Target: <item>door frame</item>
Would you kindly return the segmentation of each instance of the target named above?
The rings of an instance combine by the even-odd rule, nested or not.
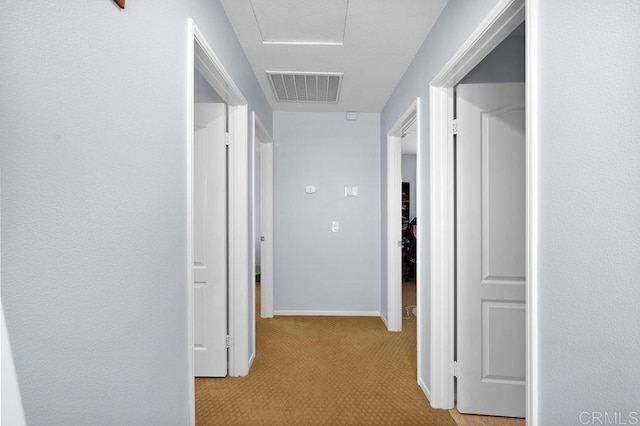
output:
[[[420,148],[420,136],[419,111],[420,99],[416,98],[387,134],[387,167],[386,171],[387,179],[386,215],[387,217],[386,238],[387,317],[382,316],[383,321],[387,327],[388,331],[402,331],[402,267],[401,256],[397,254],[398,243],[402,238],[399,225],[401,221],[401,184],[402,180],[401,171],[401,140],[404,132],[415,124],[416,130],[416,135],[418,142],[418,152]],[[416,216],[419,216],[420,178],[419,163],[416,167]],[[416,255],[416,287],[419,292],[419,259]],[[416,240],[419,236],[418,230],[416,231]]]
[[[195,424],[195,387],[193,349],[194,332],[193,267],[194,256],[193,249],[193,207],[194,197],[193,178],[194,166],[193,162],[194,144],[194,71],[199,71],[212,87],[222,98],[228,107],[229,132],[232,140],[229,146],[228,179],[228,231],[229,239],[228,280],[229,284],[228,293],[228,331],[232,344],[229,350],[229,376],[242,376],[247,374],[249,369],[249,360],[248,287],[248,233],[248,109],[246,100],[205,38],[192,19],[187,20],[186,103],[186,189],[187,227],[186,231],[187,243],[187,324],[189,404],[190,408],[190,424]]]
[[[430,130],[430,199],[431,331],[430,386],[431,396],[430,403],[435,408],[454,408],[455,402],[453,367],[455,330],[454,313],[455,242],[454,237],[454,164],[453,137],[449,124],[453,118],[454,99],[453,87],[517,27],[526,19],[526,117],[526,142],[527,168],[526,172],[527,250],[527,409],[526,417],[529,425],[537,424],[537,247],[537,145],[535,97],[537,83],[535,38],[537,34],[537,0],[500,0],[476,29],[431,81],[429,86],[430,102],[429,114]]]
[[[273,276],[273,179],[273,139],[260,120],[253,111],[252,115],[254,123],[254,148],[260,145],[260,203],[261,239],[264,238],[261,244],[261,318],[270,318],[274,317],[273,308],[274,289]],[[255,205],[254,203],[252,223],[255,223]],[[256,200],[255,187],[253,187],[252,199]],[[253,266],[255,271],[255,251],[254,249]],[[254,302],[255,300],[255,280],[254,282]],[[255,176],[255,164],[252,168]],[[255,152],[251,155],[255,159]]]

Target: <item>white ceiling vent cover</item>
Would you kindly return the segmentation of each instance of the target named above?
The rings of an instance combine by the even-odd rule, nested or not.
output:
[[[275,99],[280,102],[328,103],[338,103],[339,96],[343,75],[343,73],[320,73],[298,72],[267,71],[270,83],[274,93]]]

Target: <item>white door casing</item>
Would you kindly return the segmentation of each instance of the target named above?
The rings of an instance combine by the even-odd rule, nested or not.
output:
[[[200,377],[224,377],[227,373],[227,349],[226,345],[227,323],[227,167],[225,135],[226,131],[226,104],[196,103],[194,107],[194,207],[193,211],[194,235],[193,293],[194,297],[194,375]]]
[[[453,138],[450,125],[453,118],[453,87],[525,20],[525,0],[498,0],[496,4],[429,83],[429,191],[424,193],[429,195],[429,238],[430,330],[428,335],[430,350],[429,370],[430,376],[428,393],[430,404],[435,408],[449,409],[455,406],[453,366],[454,356],[454,279],[455,275],[454,238],[454,161]],[[536,91],[537,61],[536,48],[532,44],[537,33],[536,0],[526,0],[526,11],[527,113],[527,265],[528,274],[527,323],[528,338],[527,361],[528,366],[527,385],[527,424],[537,425],[537,324],[536,289],[537,275],[537,176]],[[421,308],[419,299],[418,314]]]
[[[413,127],[418,141],[418,156],[420,152],[420,141],[421,129],[419,117],[420,113],[420,100],[418,97],[400,117],[396,123],[389,131],[387,135],[387,182],[386,213],[387,217],[386,226],[386,280],[387,284],[386,303],[387,317],[382,316],[382,320],[386,324],[388,331],[402,331],[402,237],[401,233],[402,221],[401,213],[402,203],[401,192],[402,180],[402,147],[401,142],[403,136]],[[417,164],[416,173],[416,213],[419,217],[420,207],[420,186],[421,168]],[[419,297],[421,289],[421,272],[419,256],[416,256],[416,279],[417,297]],[[418,224],[416,231],[417,253],[421,252],[420,239],[420,228]],[[418,351],[420,351],[420,326],[418,322]]]
[[[525,83],[493,83],[489,84],[464,84],[457,87],[457,288],[458,333],[457,338],[458,383],[457,406],[460,412],[515,417],[525,417],[526,386],[526,258],[525,151]]]
[[[387,265],[387,316],[386,323],[389,331],[402,331],[402,268],[401,264],[402,244],[401,228],[402,224],[401,211],[401,186],[402,182],[401,173],[401,136],[394,135],[387,138]]]
[[[187,165],[186,182],[186,227],[187,251],[185,265],[187,276],[185,283],[188,323],[186,345],[187,353],[193,353],[194,331],[193,266],[194,262],[193,243],[194,238],[193,209],[194,192],[193,181],[194,119],[194,71],[197,70],[220,96],[227,105],[229,128],[233,142],[229,148],[228,176],[229,180],[228,221],[229,242],[228,251],[229,257],[228,268],[228,333],[230,337],[230,347],[228,355],[228,372],[230,376],[242,376],[248,374],[250,357],[249,351],[248,274],[249,262],[248,255],[249,247],[247,243],[249,220],[248,205],[249,201],[248,188],[248,110],[247,101],[202,33],[191,18],[187,20],[186,91],[185,103],[186,115],[186,150],[185,161]],[[189,357],[186,375],[188,382],[189,425],[195,425],[195,370],[193,357]]]

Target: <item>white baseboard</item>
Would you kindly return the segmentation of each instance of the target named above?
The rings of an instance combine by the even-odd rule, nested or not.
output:
[[[373,316],[380,317],[381,313],[378,311],[327,311],[305,310],[275,310],[273,315],[290,316]]]
[[[250,370],[253,363],[255,359],[256,354],[255,350],[254,350],[251,355],[249,359],[248,365]]]
[[[384,324],[387,329],[388,331],[389,329],[389,325],[387,319],[384,315],[381,314],[380,317]]]
[[[431,396],[429,388],[427,386],[422,379],[423,378],[418,378],[418,384],[427,398],[430,404],[431,398]]]

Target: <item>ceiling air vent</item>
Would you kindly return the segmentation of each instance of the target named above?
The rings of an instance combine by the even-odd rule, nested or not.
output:
[[[276,100],[280,102],[330,103],[337,103],[339,98],[339,94],[342,81],[343,73],[317,73],[295,72],[287,72],[267,71],[267,72]]]

